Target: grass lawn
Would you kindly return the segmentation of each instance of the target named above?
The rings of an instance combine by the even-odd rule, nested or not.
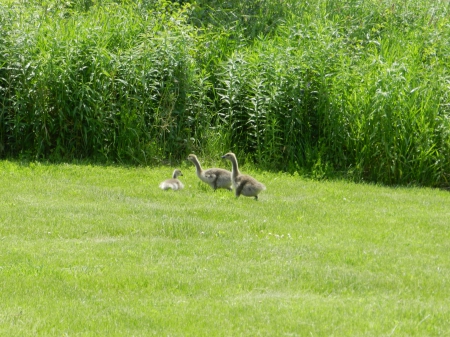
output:
[[[435,336],[450,335],[450,192],[416,188],[391,188],[337,181],[316,182],[296,176],[255,171],[243,165],[241,171],[253,175],[267,186],[258,201],[243,197],[235,199],[233,193],[223,190],[213,191],[196,177],[193,165],[186,163],[181,166],[185,189],[177,192],[158,190],[158,184],[172,175],[173,167],[139,168],[73,165],[22,164],[0,160],[0,336],[413,336]],[[223,167],[228,168],[229,162],[217,162]]]

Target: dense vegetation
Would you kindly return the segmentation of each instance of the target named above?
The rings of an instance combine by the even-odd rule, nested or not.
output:
[[[178,161],[191,151],[210,157],[231,150],[267,169],[308,172],[318,177],[340,172],[352,178],[392,184],[414,184],[448,187],[450,176],[450,104],[449,95],[450,17],[448,1],[347,0],[277,1],[131,1],[44,0],[22,1],[0,0],[0,156],[60,160],[81,159],[148,164],[168,159]]]

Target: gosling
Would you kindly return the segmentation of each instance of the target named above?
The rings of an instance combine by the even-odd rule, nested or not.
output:
[[[168,179],[160,183],[159,187],[164,190],[172,189],[174,191],[183,189],[184,187],[183,183],[178,179],[179,176],[183,176],[181,170],[177,169],[176,168],[173,172],[172,179]]]
[[[248,197],[254,197],[255,200],[258,200],[258,194],[262,191],[266,189],[265,185],[259,182],[254,178],[248,175],[241,174],[239,170],[238,165],[237,159],[234,153],[230,152],[221,157],[228,160],[232,163],[232,184],[235,191],[236,198],[237,196],[238,198],[241,194]]]
[[[219,188],[223,188],[231,191],[231,187],[232,183],[231,178],[231,172],[227,170],[219,168],[212,168],[205,170],[203,170],[200,164],[196,155],[190,154],[187,159],[195,165],[196,169],[196,173],[199,179],[207,184],[216,191]]]

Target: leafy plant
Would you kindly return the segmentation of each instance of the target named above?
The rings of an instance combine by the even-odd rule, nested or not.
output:
[[[445,3],[420,1],[409,3],[364,0],[299,2],[295,1],[206,2],[150,1],[80,1],[64,2],[49,0],[24,3],[2,0],[0,24],[0,156],[59,160],[83,159],[141,164],[183,160],[188,152],[195,152],[213,158],[231,150],[267,169],[300,172],[325,178],[336,175],[389,184],[412,184],[449,187],[450,155],[448,70],[450,30],[448,8]]]

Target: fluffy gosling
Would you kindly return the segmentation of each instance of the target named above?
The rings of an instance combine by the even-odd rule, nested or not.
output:
[[[196,173],[199,179],[207,184],[216,191],[216,189],[221,188],[231,190],[232,181],[231,180],[231,172],[227,170],[219,168],[212,168],[205,170],[203,170],[198,159],[196,155],[190,154],[187,159],[195,165],[196,169]]]
[[[221,157],[230,161],[232,166],[231,178],[233,187],[235,190],[235,194],[238,198],[241,194],[248,197],[254,197],[255,200],[258,200],[258,194],[262,191],[266,189],[265,185],[259,182],[254,178],[248,175],[241,174],[238,167],[238,162],[236,157],[234,153],[230,152]]]
[[[164,181],[160,183],[159,187],[164,190],[172,189],[173,190],[179,190],[184,188],[184,186],[182,182],[178,179],[179,176],[183,176],[181,170],[177,169],[176,168],[173,172],[172,178]]]

